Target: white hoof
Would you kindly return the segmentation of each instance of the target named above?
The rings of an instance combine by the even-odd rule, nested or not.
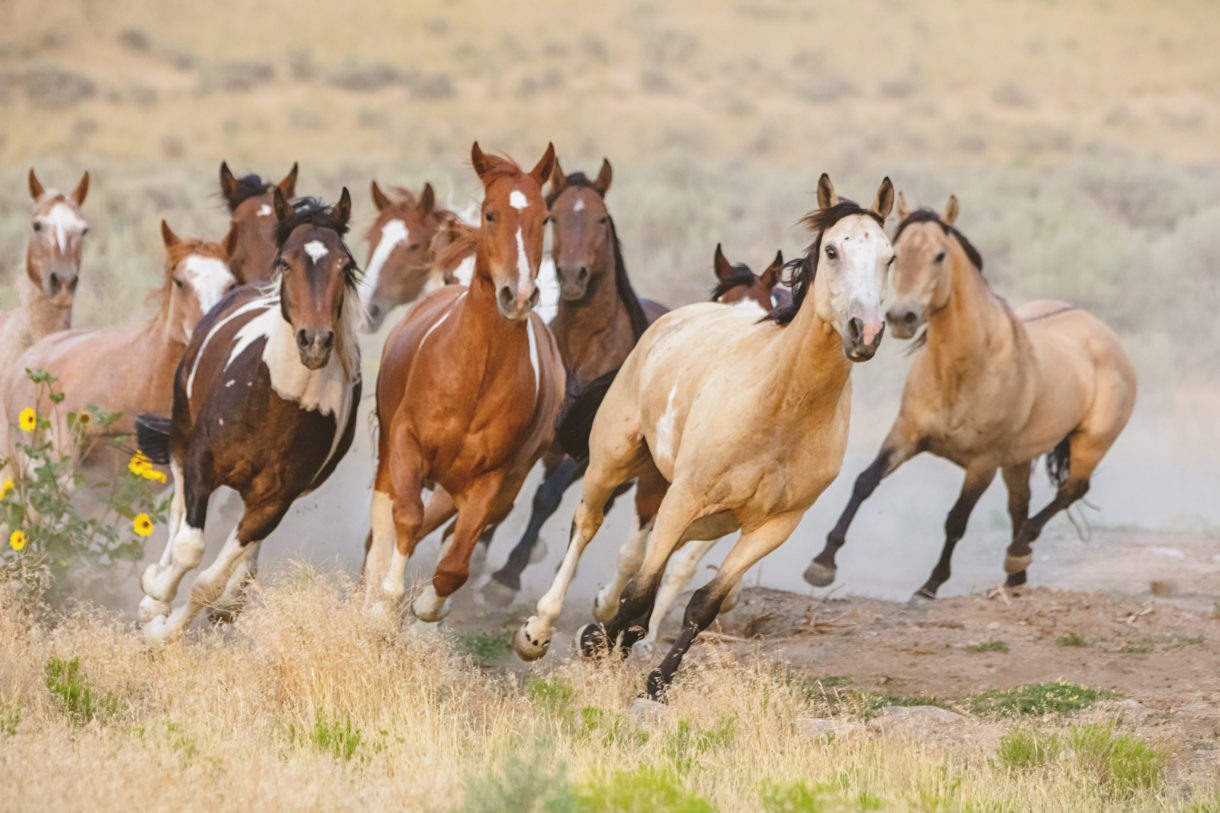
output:
[[[653,642],[647,639],[641,639],[632,645],[629,655],[630,659],[634,662],[641,665],[647,665],[651,664],[656,650]]]
[[[141,625],[146,625],[155,618],[160,617],[168,616],[171,611],[171,606],[166,602],[160,601],[150,596],[147,596],[141,600],[138,610],[138,620]]]
[[[603,588],[596,596],[594,601],[593,614],[596,621],[604,623],[609,621],[615,616],[617,609],[617,601],[612,602],[606,592],[607,588]]]
[[[531,551],[530,564],[538,564],[542,562],[546,559],[548,552],[548,548],[546,544],[542,539],[537,539]]]
[[[440,622],[449,612],[450,604],[448,597],[442,598],[438,596],[433,586],[429,584],[421,590],[412,603],[412,611],[416,618],[425,622]]]
[[[547,653],[550,643],[550,629],[536,616],[531,616],[521,626],[515,634],[513,644],[516,654],[522,659],[528,661],[537,660]]]
[[[181,631],[176,626],[172,625],[168,616],[162,615],[152,618],[143,628],[143,634],[146,641],[155,644],[162,644],[175,637]]]
[[[441,621],[427,621],[417,618],[410,626],[411,633],[422,637],[434,637],[440,634]]]

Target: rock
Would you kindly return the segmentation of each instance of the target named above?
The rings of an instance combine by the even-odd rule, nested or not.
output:
[[[858,732],[862,728],[860,724],[846,720],[831,718],[800,717],[794,720],[795,731],[800,735],[812,738],[840,738]]]
[[[948,710],[933,706],[921,706],[899,707],[892,706],[881,709],[873,719],[869,721],[869,728],[877,733],[919,741],[956,740],[962,738],[962,724],[968,721],[965,716]]]
[[[962,721],[966,719],[963,715],[940,707],[927,705],[919,706],[890,706],[884,707],[877,712],[874,720],[921,720],[945,723],[953,723]]]
[[[652,699],[643,694],[636,698],[631,707],[628,715],[630,719],[638,723],[652,723],[660,721],[667,714],[668,708],[665,704]]]

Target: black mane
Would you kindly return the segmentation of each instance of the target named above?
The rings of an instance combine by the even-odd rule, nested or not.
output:
[[[780,280],[792,290],[792,303],[775,307],[762,319],[773,321],[784,327],[794,319],[813,284],[816,275],[822,237],[825,231],[843,218],[854,215],[867,215],[883,226],[885,221],[880,215],[846,199],[841,199],[838,203],[830,207],[813,211],[804,217],[801,222],[817,235],[804,256],[787,262],[783,267],[789,274]]]
[[[348,230],[348,223],[339,221],[334,215],[333,207],[325,204],[319,199],[314,197],[295,198],[291,203],[294,212],[287,218],[278,222],[275,233],[277,246],[281,248],[295,229],[302,225],[310,225],[333,230],[342,237]]]
[[[936,223],[948,234],[954,237],[962,247],[973,266],[982,274],[983,268],[983,261],[979,252],[960,231],[951,225],[945,223],[937,213],[927,208],[923,208],[911,213],[900,222],[892,242],[896,243],[904,229],[908,226],[916,223],[929,222]]]
[[[752,287],[757,277],[746,264],[733,264],[732,269],[732,275],[727,279],[718,281],[717,285],[712,290],[711,301],[715,302],[734,288],[741,286]]]
[[[264,181],[259,175],[251,173],[235,179],[236,189],[230,194],[224,195],[226,202],[231,213],[235,211],[238,206],[247,200],[265,193],[275,185],[270,182]]]

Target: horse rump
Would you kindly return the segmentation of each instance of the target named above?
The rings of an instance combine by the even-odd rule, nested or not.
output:
[[[154,463],[161,464],[167,464],[170,460],[170,438],[172,422],[170,418],[145,413],[138,416],[135,422],[138,446],[139,450]]]
[[[581,391],[574,393],[569,392],[556,424],[556,437],[565,453],[577,461],[586,461],[589,456],[589,439],[594,418],[612,383],[621,368],[616,368],[592,381]]]

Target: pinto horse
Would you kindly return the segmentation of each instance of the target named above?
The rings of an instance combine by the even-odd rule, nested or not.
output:
[[[748,265],[730,263],[718,242],[713,259],[713,269],[718,282],[712,292],[712,301],[740,307],[747,310],[753,309],[760,319],[776,307],[791,304],[790,293],[779,283],[784,264],[782,251],[777,251],[774,259],[761,275],[755,275]]]
[[[221,193],[231,214],[231,227],[237,231],[236,249],[230,260],[230,266],[240,284],[267,281],[273,274],[272,264],[277,255],[276,231],[277,222],[273,208],[275,189],[287,200],[293,200],[299,167],[295,162],[287,175],[277,185],[265,180],[254,173],[238,178],[232,172],[225,161],[220,168],[220,183]]]
[[[342,238],[350,216],[351,199],[345,187],[334,208],[309,199],[290,205],[277,188],[273,197],[277,248],[272,281],[236,288],[199,323],[175,376],[172,420],[145,415],[136,422],[141,449],[155,462],[169,462],[174,482],[169,539],[160,562],[150,565],[143,574],[140,615],[147,638],[161,641],[182,631],[204,607],[220,606],[231,615],[241,608],[243,583],[251,575],[249,563],[260,542],[275,529],[296,497],[323,484],[352,443],[361,386],[359,350],[354,330],[359,317],[356,263]],[[204,525],[210,494],[221,485],[237,490],[244,503],[244,514],[213,563],[194,580],[187,602],[171,613],[170,605],[184,576],[200,564],[204,551]]]
[[[86,171],[70,195],[44,188],[31,167],[28,176],[29,193],[34,204],[24,274],[16,281],[21,305],[15,310],[0,315],[0,374],[7,370],[22,352],[43,337],[70,328],[71,314],[81,261],[83,238],[88,231],[88,224],[80,211],[89,190],[90,174]]]
[[[891,280],[893,301],[886,318],[894,335],[910,339],[921,325],[926,325],[905,383],[900,412],[876,459],[857,479],[848,504],[822,550],[806,569],[805,580],[820,587],[832,582],[836,573],[835,556],[859,507],[883,479],[916,454],[926,450],[965,469],[964,485],[944,524],[945,540],[939,561],[916,595],[932,599],[949,576],[952,551],[964,534],[972,508],[1000,469],[1007,489],[1013,536],[1005,562],[1008,587],[1025,584],[1033,542],[1051,517],[1085,495],[1094,469],[1123,429],[1133,409],[1136,392],[1135,370],[1113,331],[1083,309],[1056,301],[1034,301],[1014,310],[992,292],[982,274],[982,257],[955,226],[959,203],[952,196],[943,216],[926,209],[910,212],[899,197],[900,224],[894,241],[899,258]],[[1044,453],[1057,491],[1051,503],[1029,518],[1031,464]]]
[[[74,454],[73,431],[66,424],[67,412],[83,413],[91,404],[121,416],[104,430],[107,435],[134,438],[136,416],[142,413],[167,414],[172,406],[174,375],[197,323],[236,285],[227,263],[236,239],[232,228],[221,244],[177,236],[163,219],[160,230],[166,253],[158,312],[146,323],[105,329],[64,331],[50,335],[28,349],[4,376],[3,413],[14,416],[25,406],[35,406],[41,414],[58,417],[52,436],[59,449]],[[48,392],[42,393],[43,402],[35,404],[36,388],[25,374],[25,370],[46,370],[58,380],[57,389],[65,399],[52,411]],[[94,425],[83,430],[86,441],[99,440],[102,429]]]
[[[539,297],[537,283],[547,211],[541,188],[552,169],[555,154],[551,146],[528,174],[509,159],[484,154],[475,142],[471,160],[485,190],[471,287],[446,286],[421,301],[394,329],[385,343],[377,386],[378,462],[371,508],[372,537],[365,568],[368,607],[379,610],[402,599],[406,564],[420,539],[457,513],[453,532],[442,546],[442,555],[431,582],[413,600],[413,613],[424,622],[439,621],[447,611],[448,597],[469,578],[469,561],[475,544],[488,525],[500,522],[509,511],[527,473],[552,443],[556,418],[563,398],[565,373],[555,340],[533,308]],[[433,482],[438,488],[425,510],[420,487]]]
[[[553,253],[560,292],[556,315],[550,325],[568,376],[568,393],[580,393],[594,382],[619,368],[646,327],[668,310],[662,305],[637,297],[630,283],[615,225],[604,200],[612,181],[612,167],[605,158],[595,180],[579,172],[567,176],[556,159],[547,203],[553,230]],[[508,605],[519,590],[522,571],[536,556],[542,524],[558,509],[564,492],[583,475],[586,461],[567,456],[557,443],[543,459],[544,477],[535,494],[527,527],[502,568],[494,572],[481,593],[491,604]],[[644,534],[665,487],[659,476],[645,477],[637,488],[636,500]]]
[[[630,571],[630,579],[609,622],[586,626],[578,637],[587,655],[613,645],[628,647],[641,637],[670,555],[686,541],[718,538],[739,529],[743,532],[710,582],[693,594],[676,642],[646,683],[650,698],[660,699],[694,638],[711,623],[748,568],[787,539],[813,502],[838,473],[845,450],[849,423],[851,362],[871,359],[883,335],[882,292],[894,252],[882,226],[893,202],[892,184],[884,179],[869,210],[839,199],[825,174],[818,183],[819,208],[804,220],[816,237],[806,256],[797,261],[793,306],[774,310],[767,320],[711,302],[687,306],[661,317],[642,337],[607,392],[591,426],[589,463],[568,549],[554,583],[514,637],[515,651],[528,661],[543,656],[581,553],[603,521],[603,506],[616,487],[652,466],[669,482],[645,550],[619,553],[620,570]],[[757,357],[770,360],[761,369]]]

